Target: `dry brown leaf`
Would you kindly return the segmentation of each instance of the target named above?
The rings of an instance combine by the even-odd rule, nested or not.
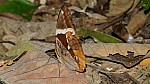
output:
[[[5,29],[5,33],[8,35],[12,35],[19,36],[22,34],[30,32],[32,33],[35,32],[38,34],[33,38],[38,39],[45,39],[46,37],[53,36],[55,35],[56,27],[56,22],[20,22],[16,21],[6,18],[0,17],[0,27],[4,28]]]
[[[132,7],[129,11],[130,12],[134,10],[136,8],[134,7],[138,7],[137,6],[140,2],[142,0],[134,0],[134,3]]]
[[[4,65],[5,61],[4,60],[0,60],[0,67]]]
[[[0,44],[0,56],[4,56],[5,54],[8,50],[4,45]],[[0,59],[1,59],[1,58],[0,57]]]
[[[88,84],[100,84],[102,82],[102,78],[96,71],[95,73],[91,67],[87,67],[86,70],[88,71],[85,72],[87,80],[88,80]]]
[[[87,83],[84,74],[71,71],[67,68],[61,64],[60,64],[55,60],[51,58],[50,59],[48,62],[49,57],[45,54],[43,52],[37,51],[30,51],[24,56],[15,64],[4,70],[1,70],[0,73],[1,79],[9,83],[21,84],[28,83],[33,84],[37,83],[44,84],[54,83],[61,84],[61,83],[70,84],[70,82],[74,84],[81,83],[85,84]],[[98,44],[94,43],[96,44],[85,44],[83,45],[84,51],[86,55],[91,55],[95,54],[97,55],[106,56],[109,54],[119,53],[125,55],[127,54],[127,51],[134,51],[135,53],[135,55],[145,54],[149,49],[150,51],[150,44],[106,44]],[[48,36],[55,35],[55,25],[57,24],[49,23],[49,22],[45,24],[46,23],[37,23],[36,26],[31,25],[33,24],[35,25],[35,23],[27,23],[21,22],[21,24],[15,21],[9,22],[8,20],[4,20],[4,22],[7,22],[8,27],[12,33],[13,31],[18,37],[21,33],[22,35],[21,31],[23,31],[23,33],[27,32],[27,31],[38,32],[38,34],[37,38],[42,38],[42,39]],[[94,75],[96,74],[89,75],[95,79],[90,79],[96,82],[94,83],[98,83],[102,82],[100,80],[96,81],[96,80],[100,78],[98,73],[97,76],[99,78],[95,78]],[[55,44],[51,45],[52,49],[54,49],[55,45],[53,45]],[[149,61],[146,61],[146,64],[149,64]],[[39,37],[40,35],[41,33],[43,36]],[[46,36],[45,35],[44,37],[45,32],[47,33]],[[0,19],[0,22],[3,20],[1,19]],[[16,26],[15,24],[20,24]],[[48,27],[48,31],[46,31],[47,29]],[[1,23],[0,24],[2,24],[4,23]],[[43,29],[45,30],[40,30]]]
[[[127,26],[127,29],[129,33],[133,35],[134,33],[135,35],[136,31],[143,27],[146,21],[146,20],[150,13],[145,15],[144,12],[145,11],[140,11],[132,17],[131,20]]]
[[[150,65],[150,58],[144,60],[138,65],[141,67],[146,67]]]
[[[127,55],[127,51],[129,51],[134,52],[134,56],[141,55],[145,55],[148,51],[149,49],[150,51],[150,44],[135,44],[137,43],[133,44],[121,43],[115,44],[117,43],[104,43],[100,44],[94,43],[96,44],[85,44],[81,45],[83,46],[84,53],[87,55],[93,55],[108,56],[110,54],[114,54],[118,53],[125,56]]]
[[[111,0],[110,3],[110,8],[108,14],[107,12],[107,16],[114,16],[124,12],[129,9],[132,5],[134,0]]]
[[[97,13],[84,12],[86,11],[87,5],[82,9],[78,7],[74,6],[69,7],[70,10],[73,10],[78,12],[85,13],[87,15],[89,15],[87,16],[94,19],[103,20],[107,20],[107,17],[104,16]]]
[[[91,18],[102,20],[107,20],[107,17],[101,15],[97,13],[93,13],[87,12],[85,13]]]
[[[130,43],[134,42],[134,38],[130,33],[129,35],[128,31],[123,24],[119,24],[114,26],[113,25],[113,29],[112,27],[114,33],[128,43]]]
[[[81,8],[83,8],[87,5],[87,1],[86,3],[87,0],[78,0],[79,5],[80,3]]]
[[[9,49],[7,53],[6,51],[6,56],[10,57],[11,56],[18,56],[22,54],[24,52],[30,50],[38,50],[38,47],[30,42],[30,39],[36,35],[36,33],[27,33],[23,34],[18,37],[17,38],[16,46],[15,44],[11,49]]]
[[[6,18],[0,17],[0,28],[1,28],[5,29],[3,30],[6,34],[7,35],[3,36],[3,41],[11,41],[15,43],[16,43],[16,38],[21,35],[25,33],[37,33],[37,35],[33,37],[34,39],[45,40],[45,38],[50,36],[54,36],[56,31],[55,28],[56,30],[56,22],[20,22],[16,21]],[[37,41],[31,41],[35,44],[40,47],[42,51],[45,51],[49,49],[53,49],[55,48],[54,44],[47,43],[36,40]],[[8,49],[10,49],[13,45],[14,47],[14,45],[7,43],[3,43],[4,46]]]
[[[46,5],[45,4],[47,0],[27,0],[33,3],[36,2],[34,3],[38,3],[42,5]]]
[[[7,66],[8,65],[9,66],[13,64],[13,60],[9,59],[6,61]]]
[[[10,13],[1,13],[0,16],[5,17],[18,21],[23,21],[23,17],[20,16],[16,14]]]
[[[64,66],[63,64],[58,63],[58,61],[54,59],[49,57],[49,56],[44,53],[40,51],[28,51],[22,58],[13,65],[6,69],[0,71],[1,80],[8,83],[9,84],[28,84],[26,83],[33,84],[67,84],[87,84],[86,79],[84,73],[79,73],[75,71],[72,71]]]
[[[94,8],[96,6],[97,2],[97,0],[78,0],[78,2],[81,8],[83,8],[87,5],[89,6],[87,7]]]
[[[72,5],[76,5],[77,4],[77,0],[70,0],[70,4]]]
[[[0,70],[5,70],[3,69],[9,68],[7,67],[13,64],[13,60],[9,59],[7,60],[0,60]]]
[[[135,53],[135,55],[143,54],[145,55],[147,51],[150,47],[149,44],[124,44],[126,43],[122,44],[98,44],[94,43],[96,44],[83,44],[84,51],[86,55],[93,54],[95,54],[103,56],[108,56],[108,54],[112,54],[119,53],[123,55],[127,55],[127,51],[134,51]],[[36,37],[34,38],[45,39],[47,37],[52,36],[56,35],[55,34],[56,23],[52,22],[47,22],[49,23],[45,22],[35,23],[33,22],[29,23],[19,22],[4,18],[2,18],[1,17],[0,22],[4,21],[2,22],[4,23],[0,23],[1,24],[7,24],[7,26],[11,32],[13,32],[18,35],[19,33],[19,31],[23,31],[23,33],[28,32],[25,30],[29,30],[33,32],[37,32],[38,33]],[[53,44],[48,48],[53,48],[54,50],[55,46],[54,44]],[[36,43],[39,44],[43,42],[38,42],[40,43]],[[19,25],[14,25],[17,24]],[[49,47],[44,47],[47,48]],[[42,47],[42,44],[41,45]]]

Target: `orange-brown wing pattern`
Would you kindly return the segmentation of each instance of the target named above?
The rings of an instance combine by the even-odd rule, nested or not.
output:
[[[75,27],[72,21],[71,17],[71,13],[70,13],[68,8],[66,7],[68,6],[63,6],[60,11],[58,17],[57,21],[56,38],[56,53],[59,60],[63,63],[69,68],[73,70],[78,70],[76,71],[83,72],[85,69],[86,65],[86,61],[85,56],[82,49],[81,44],[79,42],[79,38],[77,34],[76,35]]]

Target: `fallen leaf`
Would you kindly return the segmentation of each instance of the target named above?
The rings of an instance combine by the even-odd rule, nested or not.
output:
[[[145,68],[139,68],[135,70],[137,71],[133,71],[136,73],[130,72],[130,73],[132,76],[133,77],[137,79],[139,79],[137,80],[141,83],[139,84],[149,84],[150,83],[149,79],[150,80],[149,76],[150,72],[148,71],[150,71],[150,67],[148,66]]]
[[[10,41],[16,43],[16,39],[17,37],[13,35],[9,34],[4,36],[3,36],[2,40],[5,41]],[[14,46],[15,45],[13,45],[9,43],[2,43],[8,50]]]
[[[133,84],[131,83],[136,84],[140,84],[139,81],[138,81],[128,74],[127,72],[119,73],[115,72],[117,73],[104,73],[102,74],[106,74],[108,77],[110,81],[109,80],[110,84],[113,83],[124,84],[129,84],[129,83]]]
[[[30,42],[30,38],[31,34],[30,36],[31,32],[29,35],[29,33],[25,33],[27,34],[24,34],[18,37],[17,40],[16,45],[11,48],[6,54],[8,56],[18,56],[22,54],[24,52],[30,50],[34,50],[38,49],[37,46],[36,46]],[[32,32],[32,34],[33,34],[33,33]]]
[[[119,24],[117,25],[116,25],[112,28],[114,33],[125,41],[129,43],[135,42],[134,41],[134,37],[129,33],[128,32],[128,31],[123,24]]]
[[[111,54],[108,56],[107,57],[95,55],[87,56],[85,57],[90,58],[94,58],[98,60],[104,60],[116,63],[121,64],[125,67],[127,68],[131,68],[135,66],[145,59],[150,58],[150,51],[148,51],[146,55],[142,55],[134,56],[134,52],[131,52],[129,51],[127,56],[120,55],[119,53],[113,54]]]
[[[87,84],[87,81],[85,77],[84,73],[80,73],[75,71],[72,71],[62,64],[60,63],[55,59],[50,57],[43,52],[39,51],[27,51],[27,53],[14,64],[6,69],[0,71],[1,80],[5,82],[11,84],[9,83],[16,84],[24,84],[28,83],[33,84],[37,83],[40,84],[71,84]]]
[[[0,16],[5,17],[18,21],[23,21],[23,18],[20,16],[15,14],[7,13],[1,13]]]
[[[140,11],[132,17],[128,25],[127,24],[127,29],[130,34],[132,35],[136,33],[137,31],[138,30],[143,27],[145,23],[147,18],[149,15],[150,14],[146,14],[145,16],[144,11]]]
[[[96,13],[84,12],[91,18],[103,20],[106,20],[108,18],[106,17]]]
[[[78,12],[85,13],[87,16],[88,14],[88,17],[101,20],[105,20],[108,19],[108,18],[102,15],[95,13],[85,12],[87,7],[86,5],[83,9],[82,9],[78,7],[74,6],[69,7],[70,10],[73,10]]]
[[[150,49],[150,44],[139,44],[135,43],[131,44],[123,43],[86,43],[88,44],[84,44],[82,45],[84,53],[86,54],[84,55],[90,55],[88,56],[93,55],[97,55],[106,57],[107,56],[110,54],[114,54],[119,53],[120,55],[124,55],[124,56],[128,55],[127,51],[129,51],[134,52],[134,56],[141,55],[146,55],[146,54]]]
[[[82,29],[81,28],[77,28],[77,31],[78,35],[84,38],[88,37],[89,36],[93,38],[95,42],[99,42],[110,43],[122,43],[122,41],[112,36],[105,34],[101,32],[94,31]]]
[[[132,6],[134,2],[133,1],[135,0],[111,0],[110,3],[110,8],[107,14],[105,15],[110,16],[115,16],[126,11],[127,10]]]
[[[10,59],[4,60],[1,59],[0,62],[0,70],[3,70],[7,68],[11,65],[13,64],[13,60]]]

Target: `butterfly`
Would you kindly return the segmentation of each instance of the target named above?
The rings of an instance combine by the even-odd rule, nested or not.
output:
[[[56,48],[55,50],[58,60],[70,69],[73,70],[81,72],[84,72],[86,67],[86,59],[84,54],[83,51],[81,44],[79,42],[79,36],[77,35],[75,27],[71,18],[71,14],[68,8],[64,4],[61,9],[58,16],[56,28],[57,28],[56,31]]]

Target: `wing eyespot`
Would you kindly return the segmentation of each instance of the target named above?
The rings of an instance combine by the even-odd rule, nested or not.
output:
[[[79,62],[79,57],[75,56],[74,59],[78,64]]]

